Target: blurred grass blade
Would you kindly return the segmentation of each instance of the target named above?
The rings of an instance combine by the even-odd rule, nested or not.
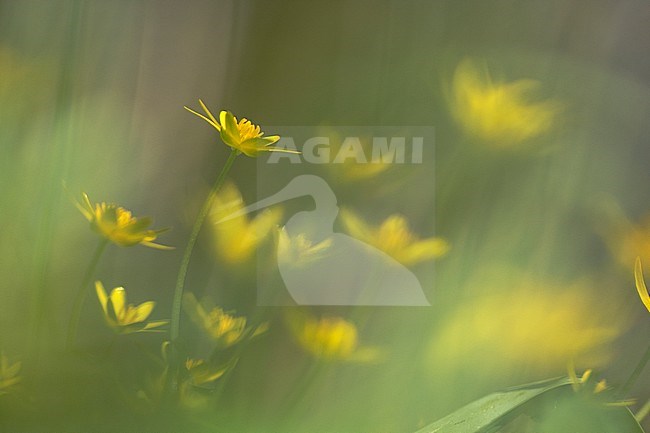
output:
[[[534,383],[490,394],[465,406],[440,420],[416,432],[417,433],[460,433],[483,432],[499,422],[525,404],[547,392],[561,387],[570,386],[571,382],[568,378],[560,378]]]
[[[603,433],[645,433],[634,416],[626,407],[615,407],[602,405],[585,406],[583,399],[578,399],[571,387],[571,380],[567,378],[558,378],[511,388],[488,395],[465,406],[415,433],[490,433],[510,430],[501,429],[520,415],[525,413],[534,417],[544,414],[542,425],[553,429],[558,422],[562,425],[570,424],[582,431],[581,427],[586,427],[589,432],[595,423]],[[584,414],[589,414],[586,420]]]

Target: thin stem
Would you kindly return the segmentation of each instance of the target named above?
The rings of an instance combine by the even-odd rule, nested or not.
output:
[[[641,423],[650,412],[650,400],[648,400],[634,416],[637,422]]]
[[[641,358],[636,367],[618,393],[619,397],[624,397],[634,384],[650,359],[650,345],[649,345],[643,357]]]
[[[296,414],[299,413],[303,403],[310,400],[310,391],[313,391],[327,366],[327,362],[321,359],[317,359],[311,362],[299,378],[285,399],[283,406],[279,411],[282,415],[280,425],[283,431],[293,430],[296,426],[292,425],[296,421]]]
[[[99,260],[108,244],[108,239],[102,239],[97,246],[84,275],[82,282],[79,287],[74,303],[69,324],[66,345],[67,349],[71,349],[75,341],[79,321],[83,304],[88,293],[88,286],[94,275]]]
[[[184,252],[177,278],[172,305],[170,329],[170,338],[172,343],[176,343],[180,332],[180,318],[185,281],[193,249],[204,221],[211,207],[216,194],[224,183],[226,176],[239,152],[233,148],[225,164],[206,199],[195,221],[190,237],[186,246]]]

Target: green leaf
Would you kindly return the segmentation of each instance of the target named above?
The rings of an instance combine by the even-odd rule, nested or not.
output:
[[[465,406],[415,433],[490,433],[500,431],[501,427],[523,414],[532,417],[538,428],[533,431],[558,433],[558,424],[563,426],[572,425],[570,432],[575,433],[584,431],[591,433],[643,433],[643,430],[627,408],[606,406],[602,401],[597,400],[590,394],[578,394],[573,391],[569,377],[533,383],[490,394]]]
[[[533,399],[551,390],[570,385],[568,377],[530,384],[491,394],[473,402],[415,433],[461,433],[482,432],[505,416],[510,414],[518,408]]]

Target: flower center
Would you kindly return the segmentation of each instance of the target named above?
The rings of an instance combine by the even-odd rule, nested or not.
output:
[[[237,126],[239,132],[240,138],[242,142],[252,138],[257,138],[263,135],[260,130],[260,127],[251,123],[248,119],[242,118]]]

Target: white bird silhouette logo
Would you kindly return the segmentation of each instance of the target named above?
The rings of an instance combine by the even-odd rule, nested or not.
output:
[[[337,199],[329,185],[320,177],[313,175],[302,175],[294,178],[279,192],[246,207],[218,221],[223,222],[260,209],[298,197],[311,196],[315,203],[315,210],[298,212],[290,218],[280,232],[277,257],[279,272],[289,293],[298,305],[430,306],[417,278],[410,270],[382,251],[348,235],[334,232],[334,222],[338,214]]]

